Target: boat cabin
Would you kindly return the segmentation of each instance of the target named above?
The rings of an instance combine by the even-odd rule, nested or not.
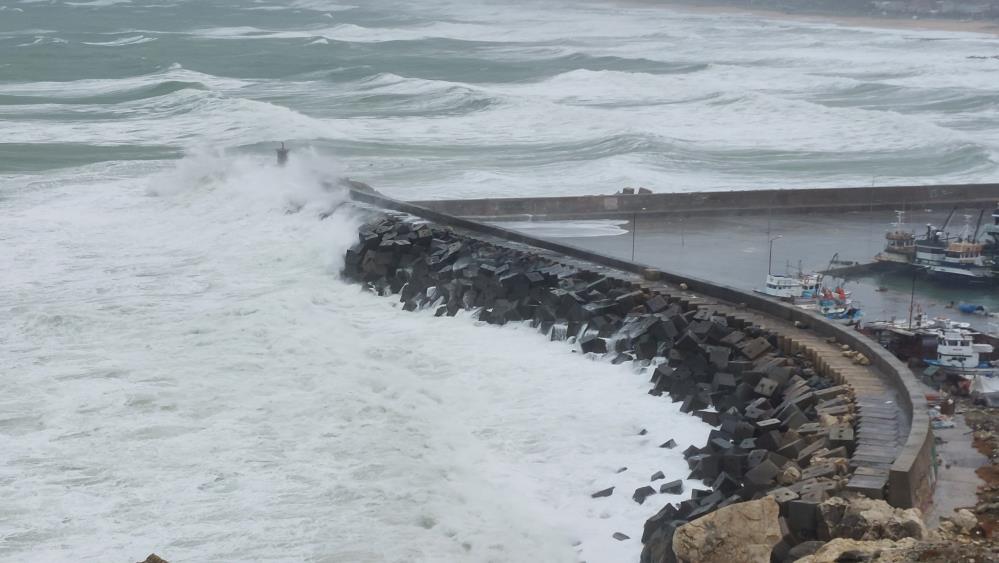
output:
[[[784,299],[792,299],[802,296],[803,288],[801,281],[794,277],[785,275],[776,275],[768,274],[763,292],[767,295]]]

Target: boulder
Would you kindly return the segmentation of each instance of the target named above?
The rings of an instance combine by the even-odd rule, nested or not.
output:
[[[958,509],[954,515],[949,517],[950,521],[954,523],[957,528],[964,534],[971,534],[978,526],[978,520],[974,513],[967,509]]]
[[[138,563],[168,563],[167,561],[158,556],[154,553],[152,553],[143,561]]]
[[[858,540],[898,540],[904,538],[925,539],[928,534],[926,527],[922,520],[921,513],[918,509],[900,509],[894,508],[884,501],[861,497],[849,498],[833,497],[819,505],[818,524],[819,539],[844,538]]]
[[[889,540],[863,541],[841,538],[837,538],[824,545],[813,554],[797,560],[797,563],[835,563],[861,561],[906,561],[911,560],[905,556],[918,542],[911,538],[906,538],[896,542]]]
[[[777,476],[776,479],[779,484],[786,486],[793,484],[802,479],[802,472],[796,465],[788,463]]]
[[[779,505],[773,497],[768,496],[760,499],[726,506],[678,528],[673,537],[673,549],[678,560],[693,563],[768,563],[773,548],[782,538],[779,516]]]
[[[797,561],[805,557],[812,555],[824,546],[826,542],[816,541],[806,541],[799,544],[790,549],[788,553],[787,561]]]

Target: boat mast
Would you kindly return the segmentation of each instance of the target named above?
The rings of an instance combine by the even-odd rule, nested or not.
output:
[[[940,230],[942,232],[946,235],[946,231],[953,216],[957,209],[957,207],[953,207],[948,216]]]
[[[975,228],[973,236],[972,241],[977,243],[977,239],[981,225],[984,215],[985,210],[983,207],[980,211],[979,217]]]

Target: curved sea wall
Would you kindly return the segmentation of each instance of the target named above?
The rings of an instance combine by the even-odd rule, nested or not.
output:
[[[788,532],[780,544],[785,548],[816,537],[816,513],[827,497],[849,491],[885,498],[896,507],[926,506],[933,491],[932,441],[924,401],[900,362],[861,335],[800,309],[720,285],[668,273],[395,201],[370,191],[352,189],[354,200],[411,214],[403,217],[376,211],[374,220],[361,230],[359,243],[347,253],[345,275],[383,294],[399,294],[407,310],[431,307],[440,315],[454,315],[458,309],[476,310],[481,320],[496,324],[526,320],[553,340],[571,340],[583,353],[608,354],[614,362],[637,361],[653,369],[651,393],[683,402],[683,409],[716,426],[706,446],[685,451],[693,476],[713,488],[677,505],[668,504],[647,524],[642,537],[647,552],[666,553],[676,528],[725,506],[768,495],[778,499]],[[637,503],[658,492],[650,486],[632,492]],[[859,352],[869,366],[856,364],[839,352],[847,345],[853,358]]]

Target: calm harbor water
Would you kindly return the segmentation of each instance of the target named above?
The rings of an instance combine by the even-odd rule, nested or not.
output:
[[[623,258],[631,259],[634,233],[634,256],[637,261],[748,290],[760,289],[768,272],[769,240],[781,236],[773,245],[772,270],[776,273],[828,270],[835,255],[838,261],[869,263],[884,246],[884,232],[894,228],[894,217],[881,211],[827,214],[783,214],[748,216],[639,218],[636,226],[629,220],[593,220],[580,222],[538,223],[511,223],[507,226]],[[993,286],[961,284],[926,275],[913,276],[904,268],[888,271],[864,272],[826,280],[852,292],[855,300],[863,309],[865,323],[875,320],[908,319],[911,304],[914,313],[966,322],[980,330],[998,331],[997,319],[984,316],[963,314],[948,305],[965,302],[984,305],[990,311],[999,312],[999,293]],[[921,237],[927,224],[942,225],[950,210],[918,209],[907,212],[905,228]],[[973,231],[979,210],[957,211],[948,231],[955,234],[960,232],[967,214]],[[984,221],[991,220],[988,210]]]

